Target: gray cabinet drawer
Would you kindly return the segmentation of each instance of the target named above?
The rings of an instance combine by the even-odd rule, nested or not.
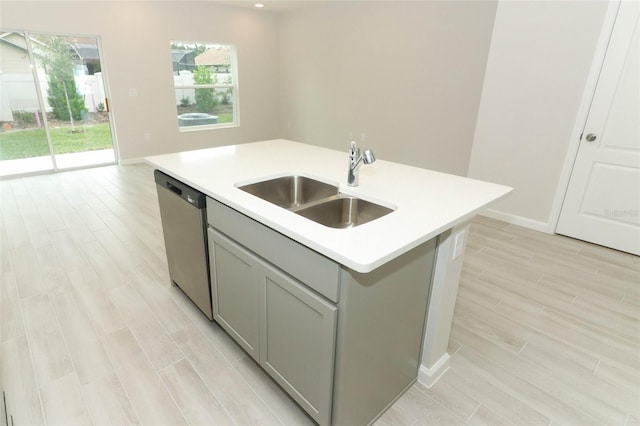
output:
[[[315,291],[332,301],[337,303],[339,299],[339,276],[340,266],[333,261],[301,244],[294,241],[287,237],[217,201],[207,197],[207,211],[208,221],[210,225],[284,271],[304,283]]]

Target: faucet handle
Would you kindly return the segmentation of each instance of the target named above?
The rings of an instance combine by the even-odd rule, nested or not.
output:
[[[371,164],[375,162],[376,160],[375,156],[372,150],[370,149],[366,149],[363,153],[363,162],[366,164]]]

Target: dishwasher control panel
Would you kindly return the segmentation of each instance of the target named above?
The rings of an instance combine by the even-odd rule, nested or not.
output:
[[[206,207],[206,198],[204,194],[193,188],[158,170],[154,170],[154,178],[157,185],[171,191],[176,195],[196,207],[201,209]]]

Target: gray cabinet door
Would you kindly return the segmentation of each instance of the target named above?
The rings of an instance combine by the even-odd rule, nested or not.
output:
[[[330,424],[335,346],[335,336],[337,316],[337,307],[329,303],[289,276],[267,264],[262,262],[261,287],[261,297],[264,308],[262,314],[260,364],[320,425]]]
[[[258,362],[259,356],[260,330],[259,326],[260,312],[259,287],[260,280],[258,275],[261,269],[253,256],[241,247],[218,232],[208,229],[210,245],[213,315],[215,320]]]

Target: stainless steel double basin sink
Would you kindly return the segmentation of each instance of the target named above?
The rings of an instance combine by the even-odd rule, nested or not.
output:
[[[338,192],[338,187],[306,177],[294,175],[277,178],[240,186],[237,188],[325,226],[333,228],[349,228],[366,223],[391,213],[393,210],[375,203],[344,194]]]

